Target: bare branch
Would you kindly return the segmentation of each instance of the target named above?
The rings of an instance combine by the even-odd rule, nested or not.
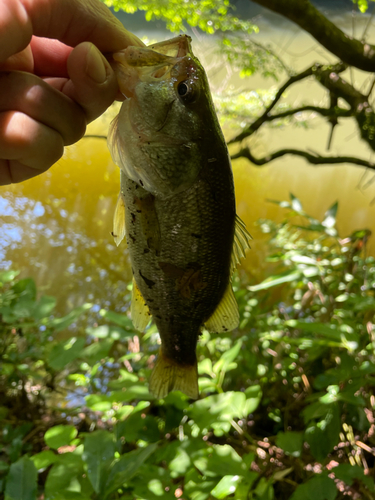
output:
[[[270,154],[262,158],[255,158],[248,147],[242,149],[237,153],[231,156],[231,159],[245,158],[255,165],[262,166],[278,158],[280,158],[286,155],[293,155],[303,157],[310,163],[314,165],[333,165],[345,163],[350,163],[375,170],[375,163],[358,158],[349,156],[323,156],[316,154],[309,153],[305,151],[296,149],[283,149]]]
[[[339,29],[335,24],[330,21],[313,6],[309,0],[252,0],[256,3],[288,18],[314,37],[319,43],[347,64],[365,71],[375,72],[375,46],[352,38]]]
[[[306,111],[314,112],[322,116],[327,117],[338,117],[336,118],[345,117],[352,117],[353,115],[352,111],[350,110],[338,107],[330,108],[326,108],[310,105],[306,105],[296,108],[292,108],[286,111],[273,115],[265,117],[265,121],[271,121],[286,118],[299,113],[308,112]]]
[[[375,114],[369,102],[368,97],[357,90],[334,71],[321,67],[316,70],[315,75],[318,81],[334,95],[338,98],[344,99],[350,106],[353,116],[357,123],[362,137],[375,152]]]
[[[271,116],[269,114],[283,95],[286,89],[293,84],[302,80],[314,74],[323,67],[317,63],[302,72],[289,78],[279,89],[274,99],[259,118],[235,137],[227,143],[230,144],[241,141],[247,137],[251,136],[254,132],[258,130],[263,123],[275,119]],[[328,68],[330,72],[339,73],[345,70],[346,66],[340,62],[339,64],[332,66],[323,66],[326,70]]]

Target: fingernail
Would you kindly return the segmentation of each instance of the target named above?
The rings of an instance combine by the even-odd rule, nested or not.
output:
[[[99,84],[104,83],[107,78],[107,73],[106,66],[104,61],[104,57],[93,44],[90,48],[87,58],[86,70],[86,74],[94,81]]]

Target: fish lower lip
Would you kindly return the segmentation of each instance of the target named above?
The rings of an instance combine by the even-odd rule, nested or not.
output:
[[[166,123],[168,116],[176,99],[175,99],[173,100],[172,100],[167,110],[164,121],[162,125],[159,129],[156,130],[156,132],[160,132],[164,127]]]

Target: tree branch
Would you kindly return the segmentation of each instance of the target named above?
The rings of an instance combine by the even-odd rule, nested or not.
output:
[[[319,64],[315,64],[302,72],[289,78],[279,89],[270,105],[265,110],[263,114],[249,126],[245,128],[242,132],[228,142],[230,144],[241,141],[252,134],[260,128],[263,123],[275,119],[271,116],[269,114],[280,99],[287,88],[293,84],[304,79],[305,78],[311,76],[323,67]],[[340,62],[338,65],[330,66],[328,68],[330,72],[339,73],[345,70],[346,66]]]
[[[307,105],[296,108],[292,108],[288,110],[265,118],[265,121],[271,121],[279,119],[283,119],[289,117],[298,113],[309,111],[314,112],[328,118],[333,117],[352,117],[353,115],[352,111],[350,110],[338,107],[330,108],[325,108],[312,105]]]
[[[349,156],[335,157],[330,156],[326,157],[316,154],[309,153],[303,150],[291,149],[284,149],[277,151],[262,158],[255,158],[248,147],[241,149],[238,153],[231,155],[231,159],[246,158],[252,163],[258,166],[262,166],[276,159],[289,154],[305,158],[308,162],[314,165],[333,165],[345,163],[351,163],[355,165],[366,167],[375,170],[375,164],[372,162]]]
[[[375,46],[370,44],[364,43],[347,35],[331,22],[312,5],[309,0],[252,0],[252,1],[277,13],[280,14],[294,22],[307,32],[311,34],[319,43],[347,64],[365,71],[375,72]]]
[[[315,75],[316,79],[335,96],[344,99],[349,105],[351,109],[352,115],[356,121],[362,137],[375,152],[375,113],[368,100],[368,96],[361,93],[334,71],[321,67],[315,71]]]

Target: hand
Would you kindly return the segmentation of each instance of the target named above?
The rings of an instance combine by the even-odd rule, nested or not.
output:
[[[87,123],[100,116],[119,95],[118,85],[112,68],[101,52],[113,52],[125,48],[129,45],[143,45],[139,39],[125,30],[121,24],[99,0],[0,0],[0,185],[23,181],[45,171],[62,156],[64,147],[77,141],[84,135]]]

